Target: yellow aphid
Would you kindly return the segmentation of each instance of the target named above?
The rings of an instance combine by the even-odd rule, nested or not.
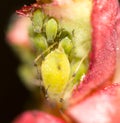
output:
[[[48,95],[51,100],[58,100],[63,97],[62,96],[62,95],[65,89],[67,84],[68,84],[70,73],[70,64],[66,54],[64,52],[57,49],[53,51],[46,56],[44,61],[42,62],[41,71],[43,82],[44,86],[47,90]]]

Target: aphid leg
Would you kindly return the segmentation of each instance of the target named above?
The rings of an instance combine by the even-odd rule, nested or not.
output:
[[[52,45],[38,56],[37,57],[34,61],[34,65],[36,68],[38,79],[40,88],[40,92],[41,96],[42,96],[47,100],[49,100],[48,94],[48,90],[50,86],[49,85],[47,89],[46,90],[43,84],[43,81],[41,75],[41,66],[43,59],[44,61],[45,54],[51,51],[51,49],[57,45],[57,43],[55,43]],[[37,84],[38,86],[38,81]]]
[[[38,55],[34,61],[34,66],[37,66],[38,64],[41,65],[40,63],[42,63],[41,59],[45,58],[44,57],[47,52],[50,52],[51,49],[55,47],[58,43],[56,42],[50,46],[43,52],[39,55]],[[43,58],[42,58],[42,57],[43,57]]]
[[[72,75],[72,76],[69,81],[67,85],[62,94],[63,96],[64,94],[63,99],[67,98],[66,97],[65,93],[67,89],[68,91],[69,89],[69,91],[73,89],[70,89],[75,87],[72,85],[75,85],[75,83],[71,84],[73,80],[74,80],[79,69],[81,64],[82,64],[85,59],[86,59],[87,55],[85,55],[80,61],[75,71]],[[85,76],[85,75],[84,74],[84,76]]]
[[[81,65],[86,58],[87,56],[86,54],[80,61],[75,71],[72,76],[73,80],[76,75]]]
[[[36,58],[34,61],[34,65],[36,68],[38,76],[38,78],[40,81],[40,86],[42,86],[42,83],[41,72],[40,68],[43,60],[45,56],[45,53],[49,52],[53,47],[57,45],[57,43],[55,43],[52,45],[38,56]]]
[[[50,84],[47,88],[46,90],[45,88],[45,96],[46,100],[49,100],[48,90],[50,86]]]

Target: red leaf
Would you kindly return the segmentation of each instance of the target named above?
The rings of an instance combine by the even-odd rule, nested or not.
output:
[[[112,84],[112,85],[94,94],[88,98],[84,100],[80,103],[69,108],[68,110],[68,114],[74,118],[77,122],[82,123],[120,123],[120,84]]]
[[[16,11],[19,15],[27,16],[31,16],[29,15],[33,13],[32,12],[41,7],[40,6],[40,5],[36,3],[34,4],[29,5],[31,6],[24,5],[21,9]]]
[[[85,78],[81,84],[76,88],[73,94],[74,99],[71,98],[71,103],[76,103],[84,98],[100,86],[104,84],[110,80],[113,76],[115,71],[116,63],[116,47],[117,47],[116,43],[119,39],[117,29],[118,24],[117,26],[116,22],[118,21],[118,16],[119,4],[117,0],[93,0],[93,4],[92,19],[91,17],[93,31],[92,36],[92,56],[90,64],[89,70]]]
[[[116,69],[115,75],[113,80],[114,84],[116,82],[120,82],[120,7],[119,10],[118,20],[116,24],[117,24],[117,28],[119,39],[117,41],[117,49],[116,47],[117,52],[117,56]]]
[[[29,111],[25,112],[16,118],[13,122],[14,123],[50,123],[48,122],[53,123],[65,123],[63,120],[54,116],[50,115],[49,114],[37,111]]]

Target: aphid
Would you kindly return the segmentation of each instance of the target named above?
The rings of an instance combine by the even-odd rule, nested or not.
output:
[[[56,20],[52,18],[53,19],[48,20],[45,25],[45,29],[48,43],[53,43],[54,40],[57,34],[58,28],[58,26]]]
[[[65,37],[65,38],[61,40],[59,44],[59,48],[63,48],[66,54],[70,54],[71,51],[73,47],[72,39],[71,41],[68,37]]]
[[[41,52],[44,51],[48,48],[48,44],[45,37],[44,36],[40,34],[36,34],[36,35],[33,39],[33,41],[34,45],[38,52],[39,51]]]
[[[41,73],[43,81],[43,83],[46,89],[49,85],[48,94],[51,100],[58,100],[56,101],[60,100],[60,99],[63,95],[64,90],[66,87],[66,86],[68,83],[69,78],[70,74],[70,64],[66,54],[62,51],[58,50],[60,49],[55,49],[55,50],[50,52],[45,58],[46,59],[42,62],[41,69]]]
[[[43,26],[43,22],[45,17],[43,13],[40,9],[38,9],[34,11],[32,17],[31,18],[33,26],[34,32],[39,33],[41,33],[41,30]]]
[[[49,52],[50,52],[51,49],[57,45],[57,43],[55,43],[52,45],[39,55],[34,61],[34,65],[36,68],[39,82],[40,90],[41,97],[42,95],[47,101],[49,99],[48,92],[49,86],[46,88],[44,87],[43,82],[41,75],[41,69],[40,71],[41,67],[41,64],[44,59],[46,53]]]

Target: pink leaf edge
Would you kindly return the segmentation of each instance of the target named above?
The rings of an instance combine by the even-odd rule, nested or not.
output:
[[[38,111],[27,111],[23,113],[15,119],[12,123],[50,123],[48,122],[53,123],[64,123],[66,122],[61,119],[46,113]]]

